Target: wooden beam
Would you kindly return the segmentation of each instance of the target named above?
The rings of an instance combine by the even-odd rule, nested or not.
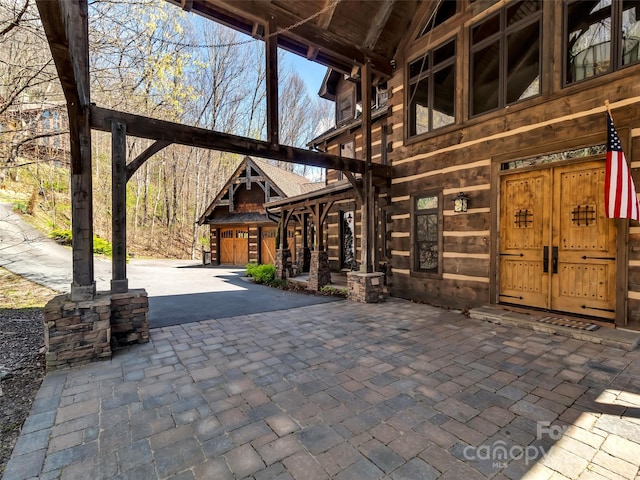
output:
[[[139,155],[132,161],[126,166],[126,181],[129,181],[135,172],[151,157],[157,153],[164,148],[172,143],[165,141],[156,141]]]
[[[88,5],[86,0],[36,0],[41,19],[67,103],[86,107],[90,104],[89,85],[88,25]]]
[[[362,68],[361,75],[362,107],[362,136],[363,154],[366,164],[366,168],[363,178],[364,182],[363,189],[363,199],[361,221],[361,270],[366,273],[370,273],[374,271],[373,260],[373,251],[376,243],[375,239],[374,190],[372,179],[372,150],[371,145],[372,141],[371,124],[371,66],[369,62],[365,62]]]
[[[66,100],[68,113],[71,163],[71,183],[72,261],[73,280],[71,286],[71,301],[93,300],[95,293],[93,254],[92,170],[91,161],[90,94],[88,32],[88,0],[36,0],[42,23]]]
[[[181,0],[181,6],[184,11],[189,12],[192,10],[193,6],[193,0]]]
[[[365,173],[365,162],[361,160],[342,157],[326,153],[307,150],[289,146],[279,145],[274,148],[267,142],[180,124],[107,109],[91,105],[91,127],[97,130],[110,132],[110,125],[113,120],[117,120],[127,124],[128,134],[136,137],[167,141],[173,143],[208,149],[234,153],[288,162],[359,173]],[[387,165],[373,164],[372,168],[373,174],[385,178],[393,178],[393,168]]]
[[[267,141],[273,146],[279,145],[279,127],[278,92],[278,68],[277,25],[276,20],[274,16],[270,16],[266,32],[265,44],[266,62],[266,92],[267,114]]]
[[[334,15],[338,2],[331,0],[326,0],[325,4],[325,8],[328,6],[329,8],[318,17],[316,21],[317,27],[323,30],[328,29],[330,25]],[[332,3],[331,7],[327,4]]]
[[[126,156],[126,124],[115,121],[112,125],[112,247],[112,270],[111,293],[124,293],[128,291],[128,282],[126,274],[126,185],[127,181]]]
[[[357,180],[352,172],[345,171],[341,173],[343,173],[354,188],[357,194],[358,197],[362,202],[363,198],[363,188],[362,184],[358,182],[358,178]]]
[[[366,58],[370,58],[374,71],[388,78],[394,73],[387,58],[363,47],[358,45],[354,45],[340,36],[319,25],[312,22],[307,22],[278,35],[278,46],[304,57],[308,51],[308,47],[312,47],[322,53],[322,60],[318,55],[318,62],[327,66],[348,73],[351,65],[355,63],[362,64]],[[303,19],[274,2],[243,2],[235,0],[229,0],[215,3],[204,3],[198,2],[194,4],[193,10],[204,16],[242,32],[251,35],[254,23],[265,23],[271,14],[277,17],[278,22],[277,27],[283,31]],[[181,0],[166,0],[179,5]]]
[[[364,44],[364,48],[371,51],[375,46],[379,37],[393,10],[396,0],[384,0],[382,6],[380,6],[368,32]]]

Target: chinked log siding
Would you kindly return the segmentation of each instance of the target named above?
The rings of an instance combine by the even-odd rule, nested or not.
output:
[[[404,109],[394,105],[388,122],[395,125],[389,138],[395,146],[389,157],[397,174],[391,182],[388,216],[390,234],[388,247],[393,272],[391,294],[419,300],[462,307],[493,302],[491,284],[497,273],[497,224],[500,214],[497,207],[501,163],[606,143],[606,128],[603,99],[608,97],[613,107],[613,114],[636,184],[640,186],[640,123],[640,86],[632,75],[617,72],[611,75],[620,79],[615,85],[601,83],[592,88],[587,88],[587,83],[562,90],[553,96],[541,97],[532,101],[467,121],[463,126],[452,126],[425,136],[419,141],[407,141],[402,138],[404,128],[395,128],[404,123]],[[442,252],[442,271],[436,276],[413,272],[413,218],[407,214],[411,209],[412,195],[439,189],[443,191]],[[640,326],[640,314],[633,310],[640,307],[640,226],[632,220],[628,237],[629,263],[620,265],[623,275],[628,276],[626,316],[630,326]],[[465,214],[453,214],[453,199],[462,190],[469,196],[470,210]],[[390,83],[393,102],[402,102],[403,91]]]

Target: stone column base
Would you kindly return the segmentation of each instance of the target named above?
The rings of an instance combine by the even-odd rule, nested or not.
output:
[[[279,280],[284,280],[290,277],[292,272],[291,255],[290,249],[287,248],[283,249],[277,249],[276,254],[275,264],[276,272],[276,278]]]
[[[322,287],[331,283],[331,275],[328,258],[328,253],[325,251],[312,251],[310,254],[310,263],[309,274],[308,289],[314,291],[319,291]]]
[[[97,360],[110,359],[112,354],[110,342],[111,338],[110,318],[111,314],[111,301],[109,293],[97,293],[93,300],[81,301],[71,301],[70,296],[66,294],[57,296],[48,302],[44,309],[44,326],[46,371],[85,364]]]
[[[384,285],[384,274],[380,272],[367,273],[355,272],[347,272],[348,299],[354,301],[364,303],[377,303],[385,301],[387,294]]]
[[[47,371],[76,366],[100,360],[110,359],[112,355],[112,339],[115,346],[133,343],[144,343],[149,341],[148,310],[148,300],[146,290],[140,289],[124,293],[98,292],[92,300],[80,301],[71,301],[69,294],[59,295],[48,302],[44,309],[45,358]]]
[[[147,291],[143,289],[132,289],[125,293],[115,293],[111,295],[111,334],[114,347],[122,346],[134,343],[145,343],[149,342],[148,303]]]

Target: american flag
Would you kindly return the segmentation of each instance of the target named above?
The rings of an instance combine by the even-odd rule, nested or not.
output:
[[[640,221],[640,208],[635,187],[617,132],[615,128],[610,114],[607,112],[608,129],[605,188],[605,207],[608,218],[627,218]]]

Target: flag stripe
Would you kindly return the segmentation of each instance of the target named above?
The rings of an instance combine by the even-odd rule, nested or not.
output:
[[[611,117],[607,112],[608,134],[605,176],[605,209],[608,218],[628,218],[640,221],[640,207],[638,203],[638,199],[632,176],[623,151],[622,150],[619,138],[612,121]]]

